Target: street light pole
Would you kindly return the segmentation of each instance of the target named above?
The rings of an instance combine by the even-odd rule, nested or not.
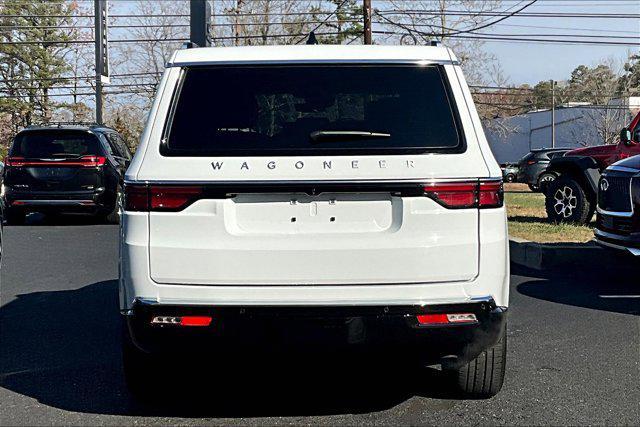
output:
[[[107,0],[94,0],[94,14],[95,36],[95,65],[96,77],[95,100],[95,117],[96,123],[103,124],[103,115],[104,111],[103,100],[103,83],[108,81],[109,72],[108,65],[107,25],[107,13],[108,7]]]
[[[372,45],[372,19],[371,0],[363,0],[363,5],[364,27],[364,45]]]
[[[551,148],[555,148],[556,137],[555,126],[555,89],[556,83],[553,79],[549,82],[551,83],[552,98],[551,121]]]

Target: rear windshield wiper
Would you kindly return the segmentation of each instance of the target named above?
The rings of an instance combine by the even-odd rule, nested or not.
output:
[[[315,131],[310,134],[310,138],[315,142],[333,142],[355,140],[362,139],[385,138],[391,137],[391,134],[387,133],[382,133],[363,131],[355,131],[339,130],[337,131]]]

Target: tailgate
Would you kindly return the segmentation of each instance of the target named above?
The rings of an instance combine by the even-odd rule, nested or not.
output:
[[[152,279],[159,283],[176,284],[228,285],[373,284],[380,283],[419,283],[470,280],[478,274],[478,209],[450,210],[427,197],[399,195],[394,191],[309,194],[305,192],[239,194],[231,198],[199,200],[180,212],[150,212],[150,267]]]

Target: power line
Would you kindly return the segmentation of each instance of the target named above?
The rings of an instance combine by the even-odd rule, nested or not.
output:
[[[451,38],[484,40],[488,41],[505,42],[525,42],[544,43],[565,44],[569,45],[574,44],[601,45],[620,46],[640,46],[640,42],[635,43],[629,42],[604,41],[584,40],[549,39],[542,39],[518,37],[494,37],[482,35],[452,35]],[[392,31],[382,31],[378,30],[373,32],[377,34],[396,35],[400,36],[405,34],[404,33]],[[432,33],[416,30],[412,30],[410,31],[428,37],[434,37],[439,34],[431,32]]]

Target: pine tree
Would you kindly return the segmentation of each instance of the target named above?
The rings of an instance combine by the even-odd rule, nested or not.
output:
[[[22,127],[35,123],[49,121],[56,106],[55,100],[50,96],[53,88],[68,69],[65,54],[76,33],[74,29],[64,28],[72,25],[71,15],[77,6],[75,2],[64,0],[32,0],[30,1],[0,3],[0,114],[10,117],[11,128],[10,133],[15,133]],[[11,135],[2,134],[0,145],[6,145]]]

